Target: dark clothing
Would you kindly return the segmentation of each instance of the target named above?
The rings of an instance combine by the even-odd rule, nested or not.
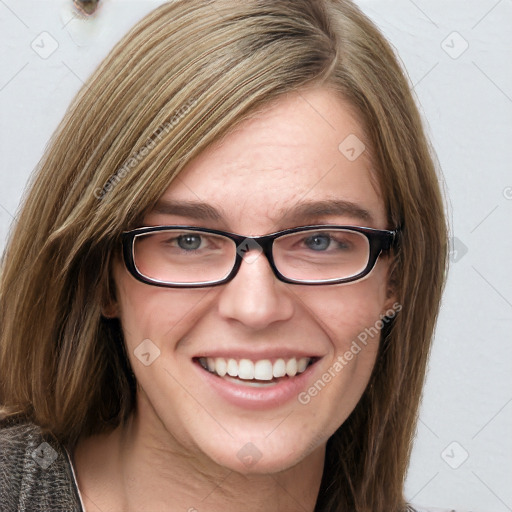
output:
[[[48,435],[44,436],[38,426],[30,423],[16,423],[12,424],[5,420],[0,422],[0,512],[83,512],[77,485],[69,455],[64,447],[52,436]]]

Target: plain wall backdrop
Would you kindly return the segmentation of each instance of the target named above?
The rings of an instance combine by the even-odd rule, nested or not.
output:
[[[451,267],[433,348],[415,444],[406,485],[406,495],[414,504],[479,512],[512,512],[512,292],[512,30],[512,0],[355,0],[377,24],[396,49],[408,73],[441,167],[440,181],[445,192],[452,234]],[[145,14],[164,1],[160,0],[103,0],[95,19],[83,20],[72,13],[72,0],[0,0],[0,166],[0,251],[4,244],[26,185],[53,132],[82,83],[122,35]]]

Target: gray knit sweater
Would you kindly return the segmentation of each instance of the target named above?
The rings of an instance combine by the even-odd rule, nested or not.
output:
[[[83,512],[76,482],[69,456],[66,450],[52,435],[42,435],[41,430],[36,425],[28,423],[8,423],[4,420],[0,425],[0,512]]]

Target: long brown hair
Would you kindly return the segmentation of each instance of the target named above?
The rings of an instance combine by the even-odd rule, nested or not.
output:
[[[432,157],[409,86],[391,48],[373,24],[348,0],[180,0],[167,3],[146,16],[120,41],[78,94],[52,139],[29,188],[3,257],[0,286],[0,401],[3,417],[21,415],[57,436],[63,443],[71,445],[80,437],[108,431],[126,420],[134,406],[135,382],[125,355],[120,323],[102,317],[102,307],[114,294],[109,272],[112,256],[119,246],[120,232],[134,225],[193,157],[238,125],[254,111],[283,94],[318,85],[333,88],[356,109],[367,131],[376,176],[384,198],[389,225],[403,230],[390,277],[402,309],[382,335],[379,355],[368,387],[352,414],[328,442],[323,480],[317,504],[317,511],[398,511],[404,509],[403,489],[427,360],[445,278],[447,233],[442,201]]]

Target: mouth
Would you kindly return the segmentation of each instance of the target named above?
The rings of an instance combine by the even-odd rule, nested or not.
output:
[[[264,387],[275,386],[284,381],[296,378],[303,373],[319,359],[316,357],[285,357],[270,359],[263,359],[253,360],[245,358],[238,359],[234,358],[216,357],[198,357],[194,358],[198,365],[208,372],[229,382],[239,385],[253,387]]]

